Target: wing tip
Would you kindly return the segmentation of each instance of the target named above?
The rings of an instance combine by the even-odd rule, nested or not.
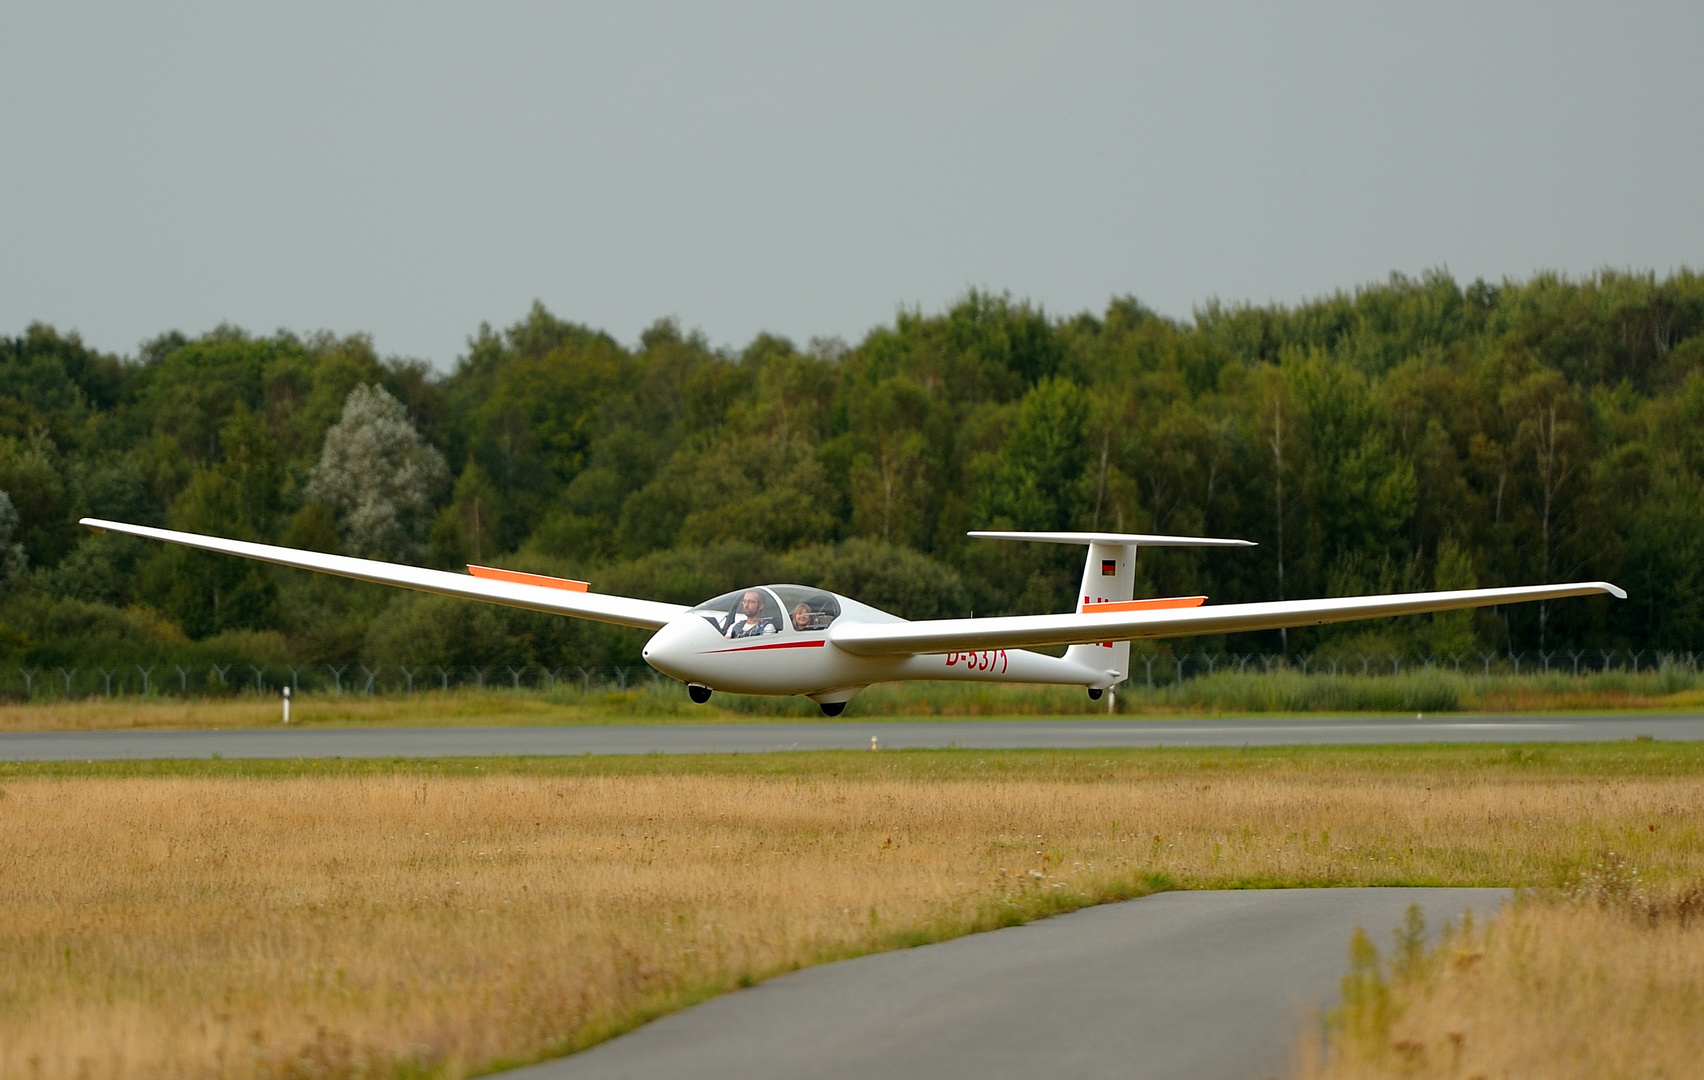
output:
[[[1628,595],[1626,591],[1613,583],[1605,582],[1596,582],[1595,584],[1601,587],[1602,590],[1618,599],[1626,600]]]

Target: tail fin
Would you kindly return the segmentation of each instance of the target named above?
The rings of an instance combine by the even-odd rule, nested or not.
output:
[[[1139,546],[1199,547],[1230,547],[1255,546],[1245,540],[1088,532],[970,532],[971,537],[1088,545],[1088,551],[1076,605],[1078,613],[1091,605],[1132,603],[1135,585],[1134,563]],[[1064,658],[1096,672],[1105,672],[1105,679],[1093,685],[1107,688],[1123,680],[1129,674],[1129,640],[1070,646]],[[1204,596],[1133,602],[1156,607],[1194,607],[1204,602]]]

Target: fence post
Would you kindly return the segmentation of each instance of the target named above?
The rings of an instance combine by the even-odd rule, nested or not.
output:
[[[154,667],[144,669],[137,664],[137,669],[143,680],[143,694],[146,696],[150,691],[151,674]]]
[[[1153,686],[1152,668],[1155,657],[1153,654],[1148,654],[1143,657],[1145,663],[1146,673],[1146,682],[1147,688],[1151,690]]]
[[[1483,662],[1483,671],[1484,675],[1489,676],[1489,671],[1490,665],[1495,654],[1487,651],[1478,653]]]
[[[1462,654],[1450,653],[1455,673],[1459,675],[1461,667]]]
[[[215,663],[210,665],[211,669],[217,676],[220,686],[227,686],[227,681],[226,676],[232,665],[228,664],[222,667]]]
[[[476,689],[480,690],[484,689],[486,673],[489,667],[476,667],[472,668],[476,678]]]
[[[1173,661],[1176,667],[1176,685],[1181,688],[1183,680],[1184,659],[1181,656],[1173,655]]]
[[[1584,655],[1584,650],[1574,651],[1576,650],[1569,650],[1569,654],[1572,662],[1573,675],[1576,679],[1579,675],[1579,665],[1581,657]]]
[[[365,665],[361,665],[361,670],[365,678],[364,692],[368,697],[372,696],[374,689],[374,684],[378,673],[382,671],[382,667],[376,668],[369,670]]]
[[[1520,673],[1520,668],[1521,660],[1520,655],[1510,649],[1509,655],[1513,668],[1514,674],[1518,677]]]
[[[62,676],[65,686],[65,698],[68,702],[71,698],[71,687],[72,681],[77,669],[73,668],[68,671],[63,667],[59,667],[58,670]]]
[[[411,696],[414,692],[414,688],[413,684],[414,674],[413,670],[405,667],[399,667],[399,671],[403,674],[406,684],[406,693]]]
[[[1338,675],[1338,668],[1340,657],[1333,653],[1329,658],[1331,674],[1334,678]]]
[[[112,697],[112,679],[114,674],[103,667],[98,669],[102,674],[105,680],[105,684],[106,696]]]
[[[335,667],[329,665],[325,665],[334,678],[334,693],[341,695],[341,676],[347,670],[348,664],[341,667]]]
[[[24,679],[26,687],[26,700],[33,699],[33,680],[40,669],[30,669],[28,670],[19,668],[20,673]]]
[[[1551,658],[1556,654],[1554,649],[1548,653],[1540,649],[1539,654],[1544,674],[1549,675]]]
[[[1637,652],[1631,652],[1632,662],[1632,672],[1637,674],[1640,669],[1640,659],[1646,650],[1640,650]]]
[[[1361,662],[1362,674],[1366,678],[1369,674],[1369,669],[1370,655],[1363,653],[1356,653]]]
[[[251,663],[248,665],[254,674],[254,683],[257,693],[263,691],[264,669]]]
[[[180,686],[181,692],[187,696],[187,671],[182,665],[174,665],[180,676]]]
[[[548,691],[553,693],[560,669],[543,668],[541,664],[541,670],[548,683]]]
[[[1398,653],[1390,657],[1393,669],[1393,675],[1399,675],[1401,670],[1402,654]]]
[[[506,665],[506,668],[511,675],[512,683],[512,689],[516,690],[520,690],[520,677],[525,671],[528,665],[524,665],[518,670],[511,665]]]
[[[288,667],[291,676],[290,685],[293,694],[298,694],[300,689],[299,686],[299,672],[297,668],[293,667]]]

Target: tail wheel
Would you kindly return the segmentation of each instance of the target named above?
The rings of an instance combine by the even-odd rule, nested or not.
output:
[[[713,691],[708,687],[697,684],[688,684],[688,690],[689,696],[694,703],[703,704],[709,701]]]
[[[819,706],[824,714],[831,717],[839,716],[844,712],[847,703],[843,701],[839,702],[820,702]]]
[[[1100,700],[1104,692],[1102,688],[1092,688],[1088,688],[1088,695],[1090,699],[1096,701]]]

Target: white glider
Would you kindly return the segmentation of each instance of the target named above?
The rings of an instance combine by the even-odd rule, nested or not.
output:
[[[909,621],[823,589],[794,585],[753,585],[692,607],[591,592],[585,582],[478,566],[456,573],[84,517],[83,525],[286,566],[421,591],[652,630],[642,656],[657,670],[686,683],[694,701],[707,701],[713,689],[748,694],[810,696],[828,715],[838,715],[856,693],[874,682],[916,680],[1042,683],[1085,686],[1094,698],[1129,675],[1129,641],[1274,629],[1600,594],[1625,598],[1625,592],[1607,581],[1206,606],[1204,596],[1134,600],[1134,561],[1140,547],[1253,547],[1244,540],[1091,532],[972,532],[973,537],[1086,545],[1088,553],[1075,612],[1061,614]],[[1028,651],[1031,646],[1069,646],[1062,658]]]

